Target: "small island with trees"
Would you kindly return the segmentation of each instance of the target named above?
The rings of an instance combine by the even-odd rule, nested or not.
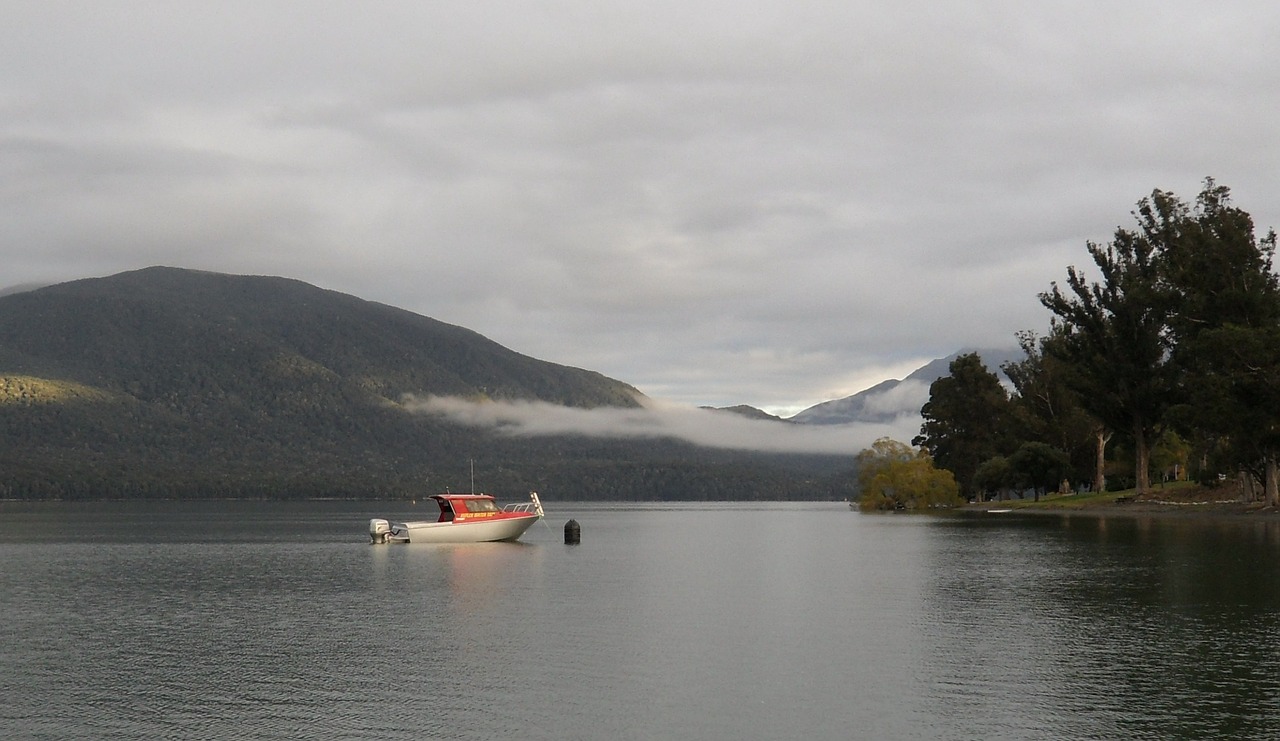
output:
[[[1075,267],[1068,267],[1065,285],[1054,284],[1038,298],[1052,316],[1046,337],[1026,330],[1017,336],[1025,357],[1001,366],[1013,389],[1008,390],[977,354],[960,355],[931,387],[920,434],[909,445],[884,438],[859,455],[860,507],[865,510],[917,510],[1014,498],[1038,501],[1045,495],[1095,503],[1134,503],[1175,500],[1232,502],[1239,511],[1274,511],[1280,503],[1277,458],[1280,453],[1280,286],[1272,265],[1277,236],[1273,230],[1258,238],[1251,215],[1232,204],[1229,189],[1208,178],[1193,204],[1159,189],[1137,203],[1135,228],[1118,228],[1108,244],[1086,243],[1100,278],[1094,281]]]

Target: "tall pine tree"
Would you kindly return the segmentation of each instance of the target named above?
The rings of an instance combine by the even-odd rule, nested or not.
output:
[[[1231,204],[1229,190],[1208,178],[1193,208],[1164,193],[1139,214],[1145,228],[1168,235],[1164,243],[1163,270],[1170,290],[1176,297],[1169,321],[1175,343],[1173,357],[1181,373],[1186,403],[1177,417],[1198,432],[1223,441],[1230,454],[1229,462],[1244,469],[1256,465],[1264,471],[1264,489],[1268,505],[1278,504],[1277,458],[1280,454],[1280,289],[1272,264],[1276,243],[1274,230],[1258,240],[1251,215]]]
[[[1039,299],[1054,315],[1058,339],[1046,348],[1074,368],[1069,378],[1085,409],[1111,430],[1131,433],[1135,451],[1135,478],[1139,495],[1149,490],[1150,447],[1163,425],[1165,414],[1175,398],[1174,370],[1169,358],[1171,348],[1168,321],[1171,299],[1162,277],[1159,255],[1167,235],[1162,233],[1163,221],[1142,221],[1138,230],[1117,229],[1112,241],[1104,246],[1089,241],[1087,249],[1101,275],[1101,281],[1091,282],[1073,266],[1069,266],[1066,291],[1055,282]],[[1160,191],[1139,203],[1140,212],[1165,201]]]

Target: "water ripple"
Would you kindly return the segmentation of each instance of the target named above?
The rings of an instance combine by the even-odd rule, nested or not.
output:
[[[351,504],[345,525],[323,525],[321,538],[263,538],[263,523],[237,534],[230,513],[216,512],[216,529],[188,541],[145,542],[140,536],[158,515],[141,510],[99,520],[100,509],[75,525],[106,528],[86,542],[56,544],[23,537],[21,520],[0,521],[0,697],[0,736],[7,738],[361,739],[648,738],[1127,739],[1280,738],[1280,578],[1262,566],[1280,555],[1274,533],[1042,517],[1029,522],[860,516],[834,505],[759,505],[748,508],[584,508],[572,515],[584,525],[584,545],[566,548],[548,531],[532,530],[527,544],[471,547],[371,547],[363,541],[360,512]],[[280,528],[295,520],[286,508],[278,510]]]

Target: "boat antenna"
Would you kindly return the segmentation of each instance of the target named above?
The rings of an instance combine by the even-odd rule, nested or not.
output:
[[[474,481],[474,459],[470,457],[469,461],[470,465],[470,490],[472,494],[476,493]]]

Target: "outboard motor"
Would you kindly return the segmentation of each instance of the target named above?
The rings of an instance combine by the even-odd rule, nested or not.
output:
[[[380,519],[376,518],[370,520],[370,535],[372,544],[386,544],[391,531],[390,524],[386,519]]]

